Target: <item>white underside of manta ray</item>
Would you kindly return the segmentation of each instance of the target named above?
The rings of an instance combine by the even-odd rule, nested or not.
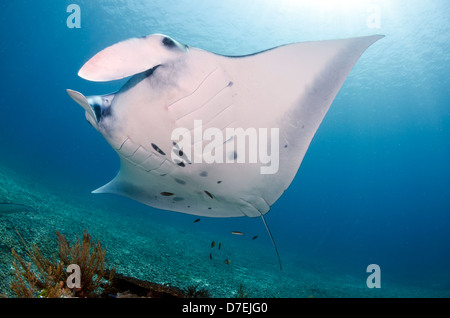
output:
[[[122,41],[99,52],[80,69],[78,76],[91,81],[110,81],[132,76],[117,93],[86,97],[76,91],[68,90],[69,95],[85,109],[88,121],[100,132],[119,155],[121,162],[120,172],[111,182],[92,192],[119,194],[157,208],[202,216],[215,217],[263,216],[290,185],[297,172],[310,143],[332,102],[358,58],[373,43],[384,36],[378,35],[346,39],[288,44],[251,55],[234,57],[220,55],[182,44],[164,35],[156,34]],[[260,154],[256,161],[250,159],[255,140],[247,136],[247,143],[237,147],[238,137],[226,138],[230,129],[258,132],[257,141],[263,131],[278,132],[268,142],[268,150],[278,160],[276,168],[272,173],[263,173],[265,167],[275,163]],[[207,162],[200,157],[205,151],[217,157],[223,155],[224,162]],[[208,136],[194,137],[200,123],[203,131],[214,132]],[[178,130],[186,132],[182,138],[173,141],[173,132]]]

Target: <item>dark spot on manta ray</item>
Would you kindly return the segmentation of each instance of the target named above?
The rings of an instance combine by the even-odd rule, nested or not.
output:
[[[181,150],[179,150],[178,154],[180,155],[178,156],[183,156],[184,154],[185,153]]]
[[[185,166],[184,162],[180,162],[176,164],[179,165],[181,167],[185,167]]]
[[[232,152],[228,152],[230,153],[228,155],[230,160],[236,160],[238,156],[238,155],[236,151]]]
[[[166,47],[171,48],[175,46],[176,46],[175,42],[171,39],[167,37],[164,37],[162,41],[162,42]]]
[[[163,173],[165,174],[160,174],[160,176],[166,176],[168,174]]]
[[[305,125],[301,125],[303,126],[300,128],[304,129]]]
[[[213,208],[209,207],[207,208],[210,210]]]
[[[217,181],[218,184],[222,183],[222,181],[218,180],[220,181]]]
[[[212,199],[214,199],[213,195],[209,192],[205,190],[204,189],[204,193],[205,193]]]
[[[228,83],[228,87],[231,87],[233,84],[233,82],[231,81]]]
[[[285,143],[284,148],[287,148],[289,146],[286,144]]]
[[[158,146],[153,143],[151,143],[151,145],[154,149],[156,151],[162,155],[166,155],[164,151],[161,150]]]
[[[176,178],[173,179],[178,183],[183,185],[187,183],[183,180]]]
[[[173,200],[177,202],[180,201],[184,200],[184,198],[182,197],[175,197]]]
[[[168,192],[161,192],[160,194],[163,196],[170,196],[174,195],[174,193]]]
[[[203,177],[207,177],[208,175],[207,171],[202,171],[202,173],[201,171],[199,175]]]

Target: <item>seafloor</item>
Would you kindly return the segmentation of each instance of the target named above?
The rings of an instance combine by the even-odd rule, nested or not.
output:
[[[46,189],[36,182],[0,166],[0,203],[19,203],[33,207],[37,212],[0,213],[0,293],[10,297],[15,297],[9,287],[13,276],[11,248],[23,254],[24,248],[16,229],[28,243],[33,243],[52,254],[57,250],[56,233],[57,229],[71,241],[85,229],[95,238],[98,238],[107,249],[107,264],[116,267],[117,273],[161,284],[168,284],[181,288],[196,285],[209,290],[212,297],[235,297],[241,283],[249,297],[427,297],[450,297],[448,290],[429,290],[383,282],[383,287],[379,289],[369,289],[359,278],[305,265],[292,255],[283,254],[284,269],[280,271],[272,253],[265,258],[260,246],[256,244],[254,249],[242,248],[238,240],[230,241],[219,250],[215,247],[212,261],[209,256],[211,252],[211,232],[195,230],[194,217],[184,224],[173,224],[167,218],[159,220],[133,211],[124,212],[123,206],[105,205],[89,201],[89,192],[82,196],[67,192],[62,195],[54,189]],[[225,258],[231,258],[231,264],[224,264]],[[152,213],[168,213],[157,211]]]

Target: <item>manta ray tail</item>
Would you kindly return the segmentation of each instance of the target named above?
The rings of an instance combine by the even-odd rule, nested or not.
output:
[[[267,224],[263,215],[264,214],[261,214],[261,218],[263,222],[270,237],[275,249],[275,251],[277,255],[280,267],[280,270],[282,270],[282,265],[278,250],[273,237],[269,228]]]

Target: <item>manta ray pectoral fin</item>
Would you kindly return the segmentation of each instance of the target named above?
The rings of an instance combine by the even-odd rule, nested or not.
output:
[[[111,193],[115,194],[114,187],[115,189],[114,183],[114,179],[108,183],[92,191],[91,193],[95,194],[104,193]]]
[[[129,163],[126,162],[126,160],[121,160],[121,168],[115,177],[111,180],[102,186],[92,191],[91,193],[96,194],[113,194],[125,196],[129,196],[129,192],[134,190],[132,184],[129,179],[125,176],[127,174]]]
[[[241,83],[245,83],[246,93],[250,96],[244,107],[238,108],[240,112],[237,126],[248,127],[279,127],[279,143],[273,149],[278,149],[278,160],[274,160],[277,173],[262,174],[262,168],[251,176],[248,171],[241,170],[240,174],[253,182],[244,183],[252,188],[253,194],[264,199],[268,206],[272,206],[290,185],[296,174],[311,142],[335,97],[354,65],[365,50],[372,44],[384,36],[375,35],[345,39],[295,43],[282,46],[253,55],[230,60],[229,64],[238,63],[235,72],[228,71],[231,67],[225,68],[233,77],[235,90],[239,88]],[[240,100],[234,102],[239,105]],[[257,185],[264,185],[256,189]]]
[[[164,63],[175,60],[187,52],[187,46],[183,45],[167,36],[157,34],[147,36],[138,38],[132,38],[115,44],[106,48],[98,53],[87,62],[83,66],[79,71],[78,75],[86,80],[102,82],[116,80],[131,76],[153,68]]]

